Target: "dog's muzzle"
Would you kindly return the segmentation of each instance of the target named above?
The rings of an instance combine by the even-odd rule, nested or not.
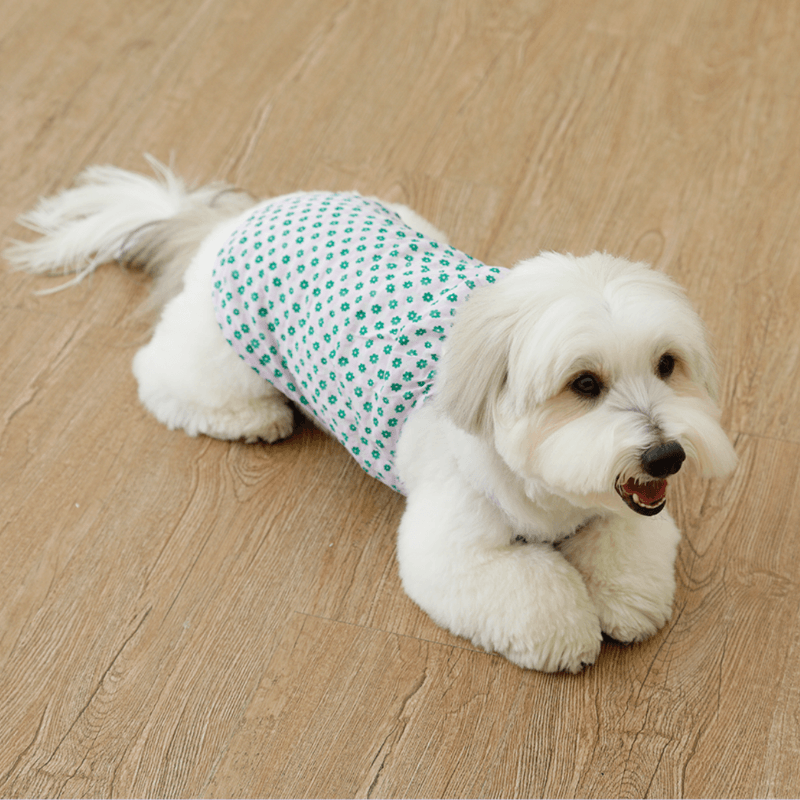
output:
[[[615,486],[617,492],[627,505],[637,513],[648,516],[658,514],[664,507],[666,502],[667,478],[679,471],[686,457],[684,450],[677,440],[654,446],[643,453],[640,459],[642,469],[655,480],[642,480],[631,478],[624,482],[618,477]]]

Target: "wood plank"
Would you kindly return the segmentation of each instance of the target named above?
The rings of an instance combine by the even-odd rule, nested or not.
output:
[[[484,771],[507,741],[509,720],[520,717],[526,684],[542,681],[542,677],[512,667],[498,658],[304,615],[297,615],[288,621],[286,632],[253,697],[241,732],[234,738],[203,794],[216,797],[243,796],[360,796],[452,797],[469,796],[484,782]],[[553,710],[551,703],[549,709],[528,720],[529,726],[545,737],[537,751],[546,763],[548,745],[554,745],[554,728],[548,736],[545,729]],[[513,775],[505,787],[510,796],[520,796]],[[453,752],[453,757],[441,759],[441,753]]]

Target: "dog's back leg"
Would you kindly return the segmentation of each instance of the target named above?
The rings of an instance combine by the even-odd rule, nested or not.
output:
[[[211,290],[213,266],[222,241],[229,235],[230,222],[220,225],[206,238],[193,258],[184,276],[182,290],[166,304],[151,341],[135,355],[133,369],[138,382],[140,400],[157,419],[172,429],[179,428],[192,435],[200,433],[217,438],[275,441],[289,435],[293,428],[293,411],[282,394],[244,363],[224,338],[214,314]]]

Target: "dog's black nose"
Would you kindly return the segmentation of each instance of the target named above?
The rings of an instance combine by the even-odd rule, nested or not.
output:
[[[665,478],[678,472],[686,456],[682,447],[676,440],[652,447],[642,454],[641,461],[644,470],[651,476],[655,478]]]

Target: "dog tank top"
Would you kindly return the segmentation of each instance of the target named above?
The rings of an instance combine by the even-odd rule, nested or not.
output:
[[[220,251],[214,274],[213,291],[216,318],[228,342],[246,363],[281,392],[313,414],[343,444],[366,472],[403,494],[404,489],[395,469],[396,444],[408,415],[430,397],[443,345],[457,309],[475,288],[495,282],[506,270],[486,265],[407,226],[398,215],[375,200],[357,194],[316,192],[287,195],[263,202],[248,212]]]

